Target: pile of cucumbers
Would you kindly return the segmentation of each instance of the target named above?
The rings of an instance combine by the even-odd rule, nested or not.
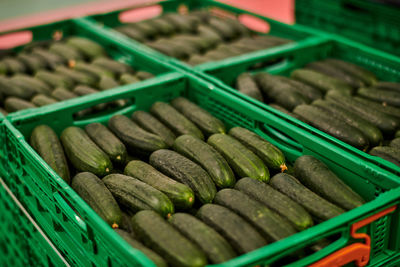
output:
[[[171,13],[166,13],[159,17],[154,18],[134,23],[124,24],[114,29],[137,41],[141,42],[154,49],[164,54],[184,61],[191,65],[201,64],[206,62],[219,60],[238,55],[284,44],[291,42],[290,40],[269,35],[257,35],[235,19],[218,17],[204,10],[197,10],[187,14]]]
[[[227,131],[224,123],[186,98],[178,97],[169,102],[154,102],[149,111],[138,110],[129,117],[124,115],[115,115],[108,120],[107,125],[96,123],[87,124],[84,129],[72,126],[64,129],[59,137],[49,126],[39,125],[32,132],[30,139],[31,145],[51,168],[61,177],[127,242],[150,258],[158,266],[203,266],[209,263],[220,263],[284,238],[364,204],[364,200],[331,171],[327,166],[312,156],[300,156],[291,167],[286,161],[284,154],[276,147],[248,129],[236,126]]]
[[[289,77],[274,75],[264,72],[260,72],[253,75],[246,72],[239,75],[236,80],[236,88],[241,92],[260,101],[267,103],[271,106],[291,116],[301,120],[359,149],[381,157],[400,166],[400,150],[397,145],[399,141],[394,139],[400,137],[400,83],[379,81],[374,73],[352,63],[331,58],[310,63],[300,69],[294,70]]]
[[[24,109],[38,107],[81,96],[117,87],[122,84],[134,83],[154,76],[149,72],[133,70],[130,66],[111,59],[101,45],[88,39],[80,37],[71,37],[64,40],[58,41],[33,42],[16,54],[11,51],[3,52],[0,58],[0,112],[4,114]],[[120,103],[113,102],[112,104],[95,107],[103,109]]]

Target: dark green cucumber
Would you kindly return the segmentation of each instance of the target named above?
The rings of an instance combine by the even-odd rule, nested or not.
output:
[[[186,185],[178,182],[172,179],[158,171],[150,165],[142,161],[138,160],[133,160],[128,163],[125,168],[124,174],[135,178],[159,190],[165,194],[173,203],[177,208],[185,209],[190,208],[193,204],[195,199],[193,191]]]
[[[147,37],[145,38],[153,39],[159,34],[157,28],[155,28],[150,22],[149,24],[149,20],[145,20],[144,22],[143,20],[141,21],[130,24],[130,27],[138,30],[145,36]]]
[[[131,215],[127,213],[122,210],[121,212],[122,216],[121,217],[121,221],[119,227],[119,229],[121,229],[129,233],[133,236],[133,226],[131,220]]]
[[[364,119],[368,121],[376,126],[381,130],[383,134],[392,135],[396,130],[400,128],[400,120],[376,110],[371,109],[369,106],[366,106],[357,101],[353,98],[339,94],[339,93],[332,91],[327,94],[325,98],[329,101],[332,101],[342,106],[344,109],[349,110],[355,113]]]
[[[67,161],[64,152],[63,148],[56,134],[49,126],[45,125],[40,125],[35,127],[31,134],[30,141],[31,145],[43,159],[66,183],[70,184],[70,174]]]
[[[112,162],[119,164],[123,164],[125,161],[127,155],[127,151],[125,145],[105,126],[99,123],[92,123],[85,126],[85,130],[89,137],[108,155]]]
[[[141,128],[135,123],[127,117],[123,115],[114,115],[108,122],[108,126],[113,133],[127,146],[128,150],[142,154],[149,154],[154,151],[165,148],[169,146],[157,135],[155,135],[146,131]]]
[[[267,105],[269,105],[269,106],[282,112],[288,115],[297,119],[299,119],[301,118],[297,115],[289,111],[283,107],[279,105],[274,103],[271,103]]]
[[[216,192],[216,188],[211,178],[205,170],[195,163],[181,155],[173,151],[164,149],[153,152],[150,156],[149,163],[163,173],[171,178],[189,186],[194,192],[197,198],[203,203],[211,203],[215,196]]]
[[[392,82],[384,82],[380,81],[376,83],[371,87],[381,90],[385,90],[397,92],[400,92],[400,83]]]
[[[79,171],[88,171],[101,177],[107,175],[111,171],[113,167],[111,162],[109,158],[88,136],[83,129],[76,127],[67,127],[62,133],[60,138],[68,158],[74,167]]]
[[[358,207],[364,204],[365,202],[362,198],[340,179],[322,162],[312,156],[305,155],[296,159],[294,166],[295,176],[301,183],[322,197],[342,208],[348,210]]]
[[[107,188],[102,180],[95,175],[89,172],[82,172],[74,176],[72,180],[71,186],[76,192],[88,205],[92,207],[95,212],[101,217],[111,226],[114,228],[118,228],[121,220],[122,214],[118,204],[111,193]]]
[[[395,134],[395,137],[400,137],[400,130],[397,130]]]
[[[267,141],[256,134],[244,128],[240,127],[235,127],[230,129],[229,134],[230,135],[238,140],[249,149],[259,157],[263,160],[267,167],[276,170],[285,171],[287,168],[285,162],[285,157],[281,150],[280,150],[275,146]]]
[[[158,30],[158,34],[165,35],[169,36],[169,35],[173,34],[176,30],[175,26],[174,26],[170,23],[164,18],[162,17],[157,17],[159,18],[155,18],[148,20],[148,23]]]
[[[298,69],[293,71],[291,75],[292,78],[298,80],[316,88],[320,90],[325,93],[332,90],[338,90],[346,93],[350,95],[354,89],[346,83],[342,81],[324,74],[308,69]]]
[[[398,108],[391,106],[387,105],[385,106],[381,104],[374,101],[370,100],[360,97],[355,96],[353,99],[358,102],[370,108],[375,110],[400,119],[400,108]]]
[[[150,112],[160,120],[164,124],[172,130],[177,135],[189,134],[201,139],[204,140],[204,136],[200,129],[193,123],[169,104],[162,102],[155,102],[152,106]]]
[[[183,59],[188,56],[187,55],[181,51],[176,49],[176,47],[168,46],[160,42],[153,42],[149,43],[146,43],[146,45],[153,49],[158,51],[168,56],[180,59]]]
[[[213,18],[210,18],[209,24],[224,40],[228,41],[234,39],[238,36],[238,32],[232,27],[229,24],[226,20],[220,19],[216,17],[211,17]]]
[[[334,117],[339,120],[346,122],[347,124],[356,128],[364,134],[368,139],[371,147],[376,146],[381,144],[383,140],[383,137],[381,132],[376,126],[350,111],[344,110],[340,106],[333,102],[329,102],[324,100],[317,100],[312,103],[312,105],[319,107],[330,113]]]
[[[108,76],[112,78],[115,78],[115,74],[101,67],[90,64],[88,64],[84,62],[77,62],[73,67],[73,69],[92,76],[92,78],[96,79],[98,82],[102,76]]]
[[[8,71],[8,67],[4,62],[0,61],[0,75],[6,75]]]
[[[62,88],[57,88],[51,93],[51,97],[59,101],[62,101],[78,97],[79,96],[70,91],[66,89]]]
[[[19,73],[25,73],[26,71],[26,67],[24,63],[20,60],[16,58],[8,57],[2,59],[3,64],[5,64],[9,75],[10,73],[11,75]]]
[[[41,106],[50,105],[58,102],[57,100],[51,97],[41,94],[36,94],[31,100],[31,102],[35,105],[39,107]]]
[[[270,185],[277,190],[286,195],[293,200],[304,207],[310,214],[321,220],[327,220],[331,218],[335,217],[345,212],[344,210],[331,203],[313,192],[300,183],[297,179],[290,175],[282,173],[274,175],[270,181]]]
[[[140,82],[140,79],[134,75],[127,73],[126,73],[122,75],[121,76],[119,80],[120,83],[124,85],[126,84],[130,84]]]
[[[103,178],[104,183],[113,195],[119,204],[123,206],[131,212],[134,213],[141,210],[153,210],[165,217],[169,217],[174,211],[174,206],[170,199],[164,194],[151,186],[132,177],[120,174],[110,174]]]
[[[83,85],[78,85],[73,89],[73,93],[74,93],[80,96],[96,93],[100,92],[99,91],[93,88]]]
[[[217,232],[212,228],[207,225],[195,217],[189,214],[181,213],[177,213],[169,218],[169,222],[177,229],[186,237],[193,242],[203,250],[207,256],[211,263],[215,264],[224,262],[237,256],[233,249],[227,241]]]
[[[256,83],[253,79],[251,75],[248,73],[243,73],[237,77],[236,82],[236,89],[244,94],[249,96],[262,102],[264,101],[263,98],[262,94]]]
[[[75,48],[62,43],[54,43],[49,47],[49,51],[62,57],[67,61],[69,62],[73,60],[83,60],[83,56],[79,51],[79,50]]]
[[[15,97],[23,99],[28,100],[34,95],[36,94],[36,92],[33,88],[29,88],[29,90],[25,90],[24,87],[18,86],[20,85],[14,82],[10,79],[6,77],[0,76],[0,92],[5,96]]]
[[[400,149],[398,149],[391,147],[387,147],[379,146],[374,148],[369,152],[371,155],[380,157],[388,161],[393,163],[398,166],[400,166]]]
[[[153,250],[165,259],[169,265],[174,266],[188,267],[205,266],[207,263],[206,257],[200,249],[186,238],[176,229],[155,212],[146,210],[138,212],[132,219],[134,227],[134,232],[145,245]]]
[[[199,209],[196,216],[223,236],[239,254],[247,253],[263,246],[267,245],[266,240],[246,221],[241,217],[229,209],[219,205],[213,204],[206,204]]]
[[[15,84],[20,86],[23,83],[26,87],[28,86],[33,89],[34,89],[36,93],[41,94],[50,95],[51,93],[51,89],[52,89],[49,85],[44,82],[40,80],[27,75],[20,74],[16,74],[18,75],[15,75],[11,78],[14,82]],[[18,83],[15,83],[15,81],[18,81]]]
[[[117,81],[110,77],[106,75],[104,75],[100,77],[100,80],[98,84],[98,88],[102,91],[118,87],[120,85]]]
[[[246,194],[250,197],[260,202],[286,219],[299,231],[301,231],[312,226],[313,226],[313,221],[309,213],[300,205],[285,195],[274,189],[269,185],[254,179],[246,177],[239,180],[236,184],[234,188]]]
[[[149,79],[154,77],[154,74],[144,71],[137,71],[135,74],[135,76],[139,78],[140,80],[144,80]]]
[[[161,137],[165,143],[169,146],[172,146],[176,137],[174,133],[157,119],[149,113],[144,111],[137,111],[133,113],[131,117],[133,121],[134,121],[141,127],[147,131],[157,135]]]
[[[94,60],[91,64],[97,66],[98,66],[109,71],[113,73],[117,76],[119,76],[126,73],[133,73],[133,69],[128,65],[114,60],[112,59],[101,57],[103,58],[98,58]]]
[[[35,74],[38,70],[46,68],[46,64],[41,60],[35,56],[25,53],[19,53],[17,57],[19,61],[24,62],[22,63],[26,66],[30,73]]]
[[[391,147],[398,149],[400,149],[400,137],[397,137],[391,141],[389,145]]]
[[[5,110],[10,113],[13,112],[25,109],[33,108],[37,107],[35,105],[25,100],[19,98],[13,97],[7,97],[4,103]]]
[[[168,266],[164,259],[156,253],[142,244],[142,243],[134,239],[132,235],[129,233],[123,230],[119,229],[115,229],[116,232],[130,245],[134,248],[140,251],[145,255],[158,267],[166,267]]]
[[[259,180],[264,182],[268,182],[270,177],[268,169],[264,164],[262,160],[250,150],[234,138],[228,135],[222,134],[214,134],[208,139],[207,143],[214,147],[227,161],[232,168],[239,177],[248,177]]]
[[[40,80],[44,82],[50,86],[50,87],[55,88],[62,87],[68,89],[72,88],[75,84],[74,81],[64,76],[51,72],[41,70],[36,73],[35,78]]]
[[[208,25],[199,25],[198,29],[198,33],[200,37],[208,43],[209,48],[215,47],[217,44],[222,42],[223,40],[221,36],[217,32],[214,28]]]
[[[87,58],[90,59],[94,59],[98,57],[101,57],[106,55],[104,48],[95,42],[92,41],[86,38],[78,37],[71,37],[66,41],[66,45],[70,46],[76,49],[83,55]]]
[[[183,33],[192,33],[196,32],[198,24],[198,21],[189,16],[173,13],[169,13],[166,15],[162,17],[166,20],[177,29],[178,32]]]
[[[316,128],[337,138],[342,141],[362,150],[366,150],[369,146],[369,141],[361,131],[347,124],[343,121],[335,118],[330,113],[325,111],[321,108],[315,106],[305,105],[297,106],[293,112],[299,116],[306,122]]]
[[[235,176],[224,157],[217,152],[214,148],[205,142],[194,137],[190,135],[182,135],[176,139],[173,146],[174,150],[188,158],[198,164],[206,170],[209,174],[213,180],[217,187],[221,188],[232,187],[235,183]]]
[[[388,91],[371,88],[360,88],[357,92],[359,96],[360,96],[367,99],[372,100],[376,102],[382,103],[384,106],[388,105],[396,107],[400,107],[400,92]]]
[[[177,35],[171,38],[175,41],[181,42],[183,44],[192,46],[196,47],[194,48],[201,53],[205,52],[208,49],[210,45],[207,41],[203,39],[198,36],[189,35],[185,34],[180,34],[182,35]]]
[[[315,101],[313,100],[321,99],[323,96],[320,90],[304,83],[296,80],[287,78],[286,77],[282,77],[280,78],[284,80],[293,86],[295,91],[296,91],[305,97],[310,101]]]
[[[145,42],[147,38],[144,33],[137,29],[129,26],[124,25],[115,28],[113,29],[137,41],[141,42]]]
[[[57,66],[64,65],[68,64],[67,63],[67,61],[62,57],[57,54],[53,53],[41,48],[34,48],[31,54],[46,63],[47,68],[54,70]]]
[[[90,86],[95,86],[97,79],[92,76],[91,75],[84,72],[80,72],[74,69],[68,68],[64,66],[58,66],[56,69],[56,73],[65,78],[73,80],[76,84],[80,84]]]
[[[326,62],[341,69],[345,72],[361,80],[367,85],[375,84],[377,81],[375,74],[359,66],[352,63],[336,59],[326,59],[325,62]]]

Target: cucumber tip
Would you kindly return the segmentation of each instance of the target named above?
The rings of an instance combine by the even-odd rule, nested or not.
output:
[[[116,229],[120,226],[116,223],[113,223],[112,226],[113,229]]]
[[[284,163],[280,165],[281,171],[282,173],[287,170],[288,170],[288,169],[285,163]]]

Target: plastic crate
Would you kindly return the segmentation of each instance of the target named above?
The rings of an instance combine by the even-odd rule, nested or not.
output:
[[[257,14],[215,1],[209,0],[167,0],[165,1],[150,1],[145,4],[138,5],[127,8],[106,13],[93,15],[87,18],[87,22],[96,21],[117,35],[123,36],[125,39],[129,40],[132,45],[138,49],[142,49],[147,53],[188,71],[192,71],[192,69],[202,65],[191,66],[182,61],[165,55],[112,29],[113,28],[122,25],[121,19],[126,13],[135,12],[139,15],[139,11],[152,9],[160,14],[171,12],[185,12],[197,9],[207,9],[213,14],[220,16],[226,16],[240,21],[251,20],[255,20],[269,29],[268,34],[297,41],[296,42],[283,45],[281,46],[289,49],[296,46],[298,42],[302,42],[308,38],[321,34],[321,32],[299,25],[288,25]]]
[[[250,57],[242,57],[234,59],[229,59],[222,61],[218,64],[207,63],[200,67],[201,71],[200,76],[239,97],[248,101],[254,105],[274,113],[279,117],[288,121],[298,128],[298,131],[306,131],[311,132],[320,138],[335,143],[341,148],[363,159],[395,174],[400,177],[400,167],[379,157],[372,156],[322,132],[300,121],[270,107],[266,104],[245,95],[234,89],[234,84],[237,76],[243,72],[248,71],[267,71],[272,74],[289,75],[293,70],[301,67],[310,62],[323,59],[328,57],[332,57],[355,63],[368,69],[375,73],[382,80],[400,82],[400,58],[350,41],[345,42],[326,40],[320,39],[308,44],[300,45],[295,49],[290,51],[277,48],[269,51],[261,52]],[[253,65],[261,62],[274,62],[263,69],[251,70]]]
[[[338,34],[379,49],[395,54],[400,55],[400,6],[382,4],[376,1],[354,0],[326,0],[322,1],[316,0],[295,0],[295,9],[296,23]]]
[[[87,123],[96,122],[106,123],[115,113],[129,115],[136,110],[148,110],[155,101],[169,101],[178,96],[185,96],[225,122],[227,127],[238,126],[249,128],[279,147],[285,154],[290,164],[300,155],[312,155],[320,159],[369,202],[362,206],[302,232],[231,260],[219,266],[246,266],[274,263],[295,251],[303,248],[322,238],[336,234],[341,237],[324,249],[307,257],[292,263],[292,266],[304,266],[324,258],[341,249],[347,250],[346,246],[357,241],[349,233],[351,226],[358,223],[361,231],[371,237],[370,252],[362,255],[370,259],[370,266],[390,262],[400,257],[400,209],[400,180],[394,175],[384,170],[377,169],[368,162],[363,161],[355,155],[348,153],[331,142],[319,138],[308,132],[297,133],[297,128],[290,123],[233,95],[191,75],[171,74],[167,77],[151,79],[139,85],[135,84],[122,87],[112,92],[108,91],[73,100],[67,105],[54,105],[34,112],[24,111],[14,114],[6,122],[6,136],[2,137],[9,140],[6,146],[7,156],[11,170],[7,181],[12,189],[42,227],[70,263],[81,265],[109,266],[130,265],[150,266],[148,259],[127,244],[43,161],[27,142],[32,130],[39,124],[47,124],[59,134],[66,126],[84,127]],[[130,99],[135,103],[131,107],[87,120],[74,120],[73,114],[94,105],[117,99]],[[271,129],[284,133],[298,142],[286,142],[287,138],[282,134],[282,138],[270,134]],[[363,241],[357,240],[361,246]],[[361,255],[351,255],[357,258]]]
[[[15,197],[1,178],[0,179],[0,262],[0,266],[63,266],[67,263],[60,254],[51,242],[38,227],[24,208],[15,198]]]

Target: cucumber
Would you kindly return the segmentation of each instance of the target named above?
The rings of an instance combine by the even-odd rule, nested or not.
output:
[[[343,110],[340,105],[338,105],[335,103],[322,100],[317,100],[312,103],[313,106],[316,106],[321,108],[332,115],[332,116],[338,120],[343,121],[352,127],[356,128],[360,131],[367,137],[371,147],[376,146],[381,144],[383,140],[383,137],[381,132],[376,126],[350,111]]]
[[[167,20],[178,32],[183,33],[195,33],[197,29],[198,25],[198,21],[190,17],[190,16],[173,13],[169,13],[165,15],[164,14],[163,19]]]
[[[139,30],[144,36],[145,34],[146,38],[153,39],[158,35],[158,31],[157,28],[153,27],[153,26],[147,19],[146,21],[142,21],[136,22],[131,24],[130,27]]]
[[[371,155],[380,157],[388,161],[393,163],[398,166],[400,166],[400,150],[392,147],[385,147],[379,146],[374,148],[368,153],[371,154]]]
[[[40,80],[44,82],[49,86],[53,88],[64,87],[62,88],[71,89],[74,85],[74,81],[64,76],[51,72],[41,70],[36,73],[35,78]]]
[[[0,112],[3,116],[7,116],[8,114],[8,112],[2,108],[0,106]]]
[[[320,90],[324,93],[333,90],[338,90],[346,93],[350,95],[353,91],[353,88],[346,83],[342,81],[324,74],[308,69],[297,69],[291,73],[291,78],[298,80],[316,88]]]
[[[62,133],[60,138],[68,158],[74,167],[79,171],[87,171],[91,172],[96,175],[101,177],[107,175],[111,171],[113,167],[111,162],[109,158],[89,137],[81,128],[71,126],[65,129]]]
[[[155,77],[153,74],[145,71],[137,71],[135,74],[135,76],[139,78],[140,80],[144,80],[149,79]]]
[[[209,21],[209,25],[226,41],[228,41],[236,38],[238,35],[237,31],[232,27],[227,22],[226,20],[220,19],[216,17],[211,17]]]
[[[204,40],[208,43],[209,48],[215,47],[217,44],[222,42],[223,40],[221,36],[217,32],[214,28],[208,25],[199,25],[198,30],[198,35]]]
[[[274,175],[270,181],[270,185],[275,189],[286,195],[293,200],[304,207],[310,214],[317,218],[321,220],[327,220],[331,218],[335,217],[345,212],[344,210],[331,203],[313,192],[300,183],[297,179],[290,175],[282,173]]]
[[[389,145],[391,147],[398,149],[400,149],[400,137],[397,137],[391,141]]]
[[[400,137],[400,130],[397,130],[395,134],[395,137]]]
[[[146,45],[155,50],[168,56],[180,59],[184,59],[188,56],[180,50],[177,50],[176,47],[175,47],[161,43],[162,42],[152,42],[150,43],[146,43]]]
[[[133,69],[128,65],[114,60],[112,59],[101,57],[103,58],[98,58],[94,60],[91,64],[97,66],[98,66],[115,74],[115,76],[119,76],[126,73],[133,73]]]
[[[29,72],[33,74],[37,72],[38,70],[46,68],[46,64],[40,59],[35,56],[25,53],[19,53],[17,57],[18,60],[24,64]]]
[[[181,209],[185,209],[190,208],[193,204],[195,199],[193,191],[186,185],[175,181],[167,176],[158,171],[150,165],[142,161],[138,160],[133,160],[128,163],[125,168],[124,174],[135,178],[157,189],[163,193],[173,202],[174,206]]]
[[[23,83],[27,88],[28,86],[33,89],[34,89],[35,92],[39,94],[51,95],[51,89],[52,89],[49,85],[42,81],[38,79],[36,79],[30,76],[19,74],[15,75],[10,79],[14,80],[15,85],[20,85]],[[15,83],[16,80],[19,83]]]
[[[242,37],[245,36],[249,36],[251,33],[250,29],[249,29],[244,25],[236,19],[231,19],[229,18],[225,20],[226,24],[230,25],[230,27],[234,29],[238,35]],[[210,15],[209,21],[212,17]]]
[[[95,175],[89,172],[81,172],[74,176],[72,180],[71,186],[80,197],[101,217],[111,226],[117,229],[121,221],[122,214],[120,209],[116,201],[111,193],[107,188],[102,180]]]
[[[377,81],[375,74],[359,66],[352,63],[336,59],[329,58],[331,59],[326,59],[325,62],[334,66],[355,77],[361,80],[367,85],[371,85],[376,83]]]
[[[195,217],[189,214],[181,213],[177,213],[169,218],[169,222],[185,236],[203,250],[210,262],[216,264],[224,262],[237,256],[233,249],[230,245],[220,234],[210,227]]]
[[[317,194],[334,204],[346,210],[351,210],[364,204],[365,202],[362,198],[340,179],[322,162],[312,156],[305,155],[296,159],[294,166],[295,176],[300,182]]]
[[[214,229],[228,241],[238,254],[242,254],[247,253],[261,247],[268,245],[266,241],[249,223],[229,209],[219,205],[213,204],[207,204],[202,206],[195,215],[205,223]]]
[[[400,108],[398,108],[391,106],[387,105],[385,106],[381,104],[374,101],[370,100],[360,97],[355,96],[353,99],[359,103],[371,108],[372,109],[386,114],[398,118],[396,119],[400,119]]]
[[[176,139],[173,146],[174,150],[203,167],[204,171],[205,169],[211,177],[218,188],[234,187],[235,182],[235,178],[234,174],[226,161],[213,147],[201,140],[190,135],[182,135]]]
[[[277,213],[281,216],[286,219],[294,226],[296,230],[301,231],[312,226],[313,226],[313,221],[309,213],[300,205],[285,195],[274,189],[269,185],[251,178],[246,177],[239,180],[236,184],[234,188],[244,193],[250,197],[258,201]]]
[[[175,133],[177,136],[185,134],[189,134],[202,140],[204,140],[204,136],[200,129],[183,115],[170,105],[166,103],[162,102],[156,102],[151,106],[150,112]]]
[[[224,157],[235,172],[239,177],[248,177],[259,180],[265,182],[269,182],[269,173],[268,169],[264,164],[262,160],[250,150],[233,137],[223,134],[214,134],[208,139],[207,143],[213,147]]]
[[[62,88],[57,88],[51,93],[51,97],[59,101],[62,101],[78,97],[79,96],[70,91],[66,89]]]
[[[327,112],[322,109],[315,106],[301,105],[297,106],[293,112],[299,116],[306,122],[312,126],[324,132],[333,136],[338,139],[355,147],[362,150],[366,150],[369,146],[369,141],[361,131],[347,124],[343,121],[337,119]]]
[[[83,60],[83,56],[79,51],[79,50],[75,48],[62,43],[54,43],[49,47],[49,51],[62,57],[67,61],[69,62],[77,60]]]
[[[74,83],[79,84],[90,86],[95,86],[97,79],[92,76],[91,75],[84,72],[80,72],[74,69],[71,69],[64,66],[60,66],[56,67],[56,73],[65,78],[70,79],[74,81]]]
[[[39,107],[47,105],[50,105],[58,102],[57,100],[51,97],[41,94],[36,94],[31,100],[31,102],[35,105]]]
[[[18,59],[9,57],[7,57],[2,59],[3,65],[4,63],[7,69],[9,75],[10,73],[11,75],[19,73],[25,73],[26,71],[26,67],[22,61]]]
[[[98,66],[92,65],[93,64],[88,64],[84,62],[77,62],[73,67],[73,69],[78,71],[92,76],[92,78],[96,79],[96,81],[99,81],[102,76],[108,76],[111,78],[115,78],[115,75],[111,72],[105,69]]]
[[[251,75],[248,73],[242,73],[237,77],[236,82],[236,89],[240,92],[253,98],[262,102],[264,101],[263,98],[262,94],[256,83],[253,79]]]
[[[382,103],[384,106],[388,105],[396,107],[400,107],[400,92],[388,91],[370,88],[360,88],[357,92],[359,96],[360,96],[364,98],[372,100],[376,102]]]
[[[76,49],[86,58],[89,59],[94,59],[98,57],[106,56],[106,53],[103,47],[96,43],[86,38],[78,37],[69,37],[65,44]]]
[[[381,90],[385,90],[397,92],[400,92],[400,83],[392,82],[384,82],[380,81],[376,83],[371,87]]]
[[[113,115],[108,122],[108,126],[113,133],[124,143],[129,150],[136,153],[148,155],[154,151],[168,147],[166,143],[158,136],[148,132],[139,127],[139,126],[127,117],[123,115]]]
[[[186,63],[193,66],[196,65],[205,63],[212,60],[210,60],[210,59],[204,56],[200,55],[195,55],[191,56],[189,60]]]
[[[10,97],[6,98],[4,105],[6,111],[9,113],[25,109],[33,108],[37,107],[35,105],[29,102],[19,98],[13,97]]]
[[[31,134],[30,141],[31,145],[43,159],[66,183],[70,184],[70,173],[67,161],[64,152],[63,148],[56,134],[49,126],[45,125],[40,125],[35,127]]]
[[[143,42],[146,41],[147,37],[142,32],[135,28],[130,27],[130,26],[123,25],[115,28],[113,29],[129,37],[130,38],[135,40],[139,42]]]
[[[158,267],[166,267],[168,266],[164,259],[156,253],[145,246],[140,242],[134,239],[131,234],[123,230],[119,229],[115,229],[115,230],[118,234],[120,236],[130,245],[134,248],[140,251],[145,255]]]
[[[172,146],[176,137],[174,133],[157,119],[149,113],[144,111],[136,111],[131,115],[132,120],[145,130],[149,132],[157,135],[162,138],[165,143],[169,146]]]
[[[85,126],[85,130],[89,137],[108,155],[112,162],[122,165],[126,161],[127,151],[125,145],[105,126],[99,123],[92,123]]]
[[[241,142],[245,146],[258,156],[265,163],[267,167],[276,170],[284,171],[288,169],[287,168],[285,162],[285,157],[281,150],[280,150],[275,146],[267,141],[256,134],[244,128],[240,127],[235,127],[230,129],[229,135],[235,138]]]
[[[0,61],[0,75],[6,75],[8,71],[8,67],[4,62]]]
[[[142,182],[139,180],[132,177],[120,174],[110,174],[103,178],[104,183],[118,202],[121,205],[133,213],[142,210],[153,210],[165,217],[169,217],[174,211],[174,207],[170,199],[164,194],[158,190],[147,184]]]
[[[332,101],[342,106],[345,110],[349,110],[355,113],[364,119],[368,121],[378,127],[382,132],[384,134],[392,136],[396,130],[400,128],[400,121],[393,117],[378,111],[372,109],[358,102],[354,99],[350,97],[341,95],[333,91],[326,95],[326,99],[329,101]]]
[[[211,203],[215,196],[216,192],[216,188],[207,172],[198,165],[190,160],[173,151],[164,149],[161,149],[154,152],[150,155],[149,162],[151,165],[166,175],[177,181],[187,185],[191,188],[201,203]]]
[[[119,82],[123,85],[129,84],[136,83],[140,81],[141,80],[134,75],[127,73],[126,73],[122,75],[121,76],[119,80]]]
[[[132,219],[134,227],[134,232],[145,245],[153,250],[160,255],[172,266],[185,266],[189,267],[204,266],[207,264],[207,259],[203,252],[195,245],[187,239],[176,229],[155,212],[146,210],[138,212]]]
[[[198,36],[189,35],[185,34],[179,34],[181,35],[174,36],[173,35],[172,40],[179,42],[183,43],[182,44],[195,47],[195,48],[198,52],[203,53],[208,49],[209,49],[209,43],[205,40],[201,38]]]
[[[19,86],[10,79],[6,77],[0,76],[0,93],[5,96],[17,97],[22,99],[29,100],[36,92],[35,90],[31,88],[30,90],[24,90],[24,88]]]
[[[114,88],[121,86],[120,85],[117,81],[110,77],[105,75],[104,75],[100,77],[100,80],[98,84],[98,88],[102,91]]]
[[[304,97],[310,102],[315,100],[320,99],[324,96],[323,95],[319,89],[315,88],[304,83],[296,80],[281,76],[278,76],[281,80],[288,83],[293,86],[293,89]]]
[[[301,120],[299,116],[289,111],[283,107],[279,105],[274,103],[269,103],[271,104],[267,104],[271,107],[280,111],[281,112],[282,112],[288,115],[297,119]]]
[[[147,22],[155,28],[157,29],[159,34],[168,36],[174,34],[174,33],[176,30],[175,26],[174,26],[170,23],[164,18],[160,17],[156,18],[154,18],[147,21]]]
[[[68,64],[67,63],[67,61],[62,57],[58,55],[48,51],[41,48],[34,48],[31,54],[46,63],[47,68],[54,70],[57,66],[64,65]]]
[[[73,93],[74,93],[80,96],[96,93],[100,92],[99,91],[90,87],[83,85],[78,85],[73,89]]]
[[[133,236],[133,226],[131,220],[131,215],[127,213],[122,210],[121,211],[121,223],[120,221],[119,229],[124,230],[126,232],[127,232]]]

